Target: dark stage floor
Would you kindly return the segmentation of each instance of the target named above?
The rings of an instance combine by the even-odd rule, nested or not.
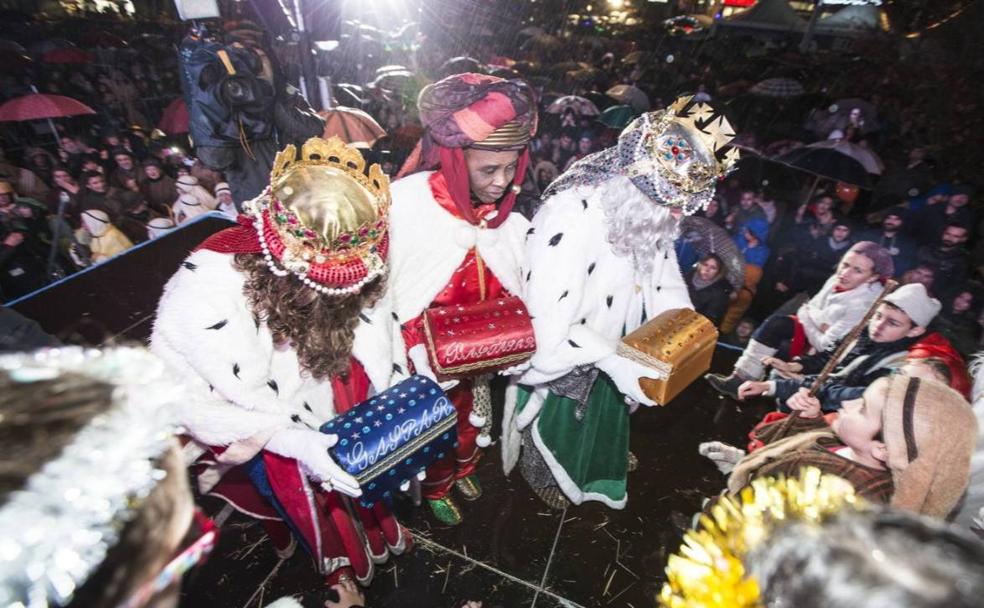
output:
[[[739,411],[733,401],[720,398],[700,379],[665,408],[640,409],[632,419],[631,448],[641,462],[638,470],[629,476],[629,501],[625,510],[615,511],[596,503],[551,512],[529,489],[516,470],[509,479],[502,475],[498,449],[490,448],[478,471],[486,494],[476,503],[461,503],[466,522],[453,529],[436,524],[425,508],[401,508],[401,520],[415,534],[416,546],[412,552],[378,568],[376,577],[367,594],[367,608],[452,608],[467,599],[483,600],[485,608],[595,606],[650,607],[662,583],[666,555],[678,547],[680,536],[704,497],[721,491],[724,478],[709,462],[697,454],[698,442],[717,438],[738,444],[768,406],[764,403]],[[302,551],[280,562],[258,524],[235,514],[224,523],[220,543],[209,562],[187,581],[182,607],[245,608],[261,607],[286,594],[317,593],[323,583]],[[712,369],[729,369],[736,353],[718,348]],[[221,505],[210,502],[205,506],[214,513]]]

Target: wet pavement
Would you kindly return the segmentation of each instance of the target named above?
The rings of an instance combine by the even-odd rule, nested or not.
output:
[[[401,520],[415,535],[416,545],[412,552],[379,567],[365,603],[372,608],[454,608],[467,599],[482,600],[485,608],[609,606],[640,608],[653,606],[660,587],[667,555],[677,549],[683,531],[705,498],[722,490],[725,479],[710,462],[697,454],[697,443],[718,438],[742,446],[747,432],[769,407],[765,402],[739,409],[734,401],[721,398],[699,379],[665,408],[641,408],[632,418],[631,448],[639,460],[639,469],[629,476],[629,499],[626,508],[616,512],[596,502],[559,511],[551,510],[532,493],[517,471],[507,478],[503,475],[497,446],[490,447],[478,470],[485,496],[473,503],[458,501],[464,514],[464,524],[452,528],[436,523],[425,507],[416,508],[408,501],[396,505]],[[235,513],[224,522],[220,542],[209,562],[186,580],[182,607],[257,608],[285,595],[305,595],[305,605],[315,606],[323,585],[308,557],[299,551],[290,559],[279,561],[259,524]],[[712,368],[716,371],[729,370],[737,354],[719,347]],[[214,515],[222,506],[217,502],[205,502],[206,510]]]

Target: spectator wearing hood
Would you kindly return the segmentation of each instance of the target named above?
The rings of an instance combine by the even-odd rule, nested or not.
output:
[[[175,180],[165,173],[162,163],[157,158],[151,158],[143,161],[143,177],[139,182],[141,194],[151,209],[162,215],[170,215],[171,204],[178,198],[178,192]]]
[[[205,209],[205,212],[213,210],[217,207],[218,203],[211,193],[199,184],[198,179],[191,175],[183,175],[178,178],[176,182],[176,188],[179,195],[189,195],[197,199],[199,205]]]
[[[719,326],[729,305],[732,288],[727,279],[724,264],[716,254],[710,253],[702,257],[691,272],[687,274],[685,278],[691,301],[695,311],[709,319],[715,326]]]
[[[973,282],[968,282],[960,286],[948,296],[944,298],[942,310],[938,317],[934,328],[941,334],[965,357],[970,357],[978,350],[983,328],[978,321],[984,303],[980,284]]]
[[[50,189],[47,184],[33,172],[28,169],[18,166],[11,162],[7,159],[4,150],[0,147],[0,179],[8,182],[20,193],[26,196],[40,200],[44,200]]]
[[[111,222],[109,216],[103,211],[96,208],[83,212],[81,217],[83,234],[79,240],[88,241],[91,262],[95,264],[106,260],[132,247],[133,243]]]
[[[753,217],[742,224],[735,239],[738,248],[744,256],[747,264],[764,267],[770,255],[770,249],[766,242],[769,231],[769,222],[763,217]]]
[[[30,147],[25,152],[24,156],[26,167],[36,175],[49,187],[53,186],[52,177],[52,172],[56,164],[56,159],[52,154],[40,147]]]

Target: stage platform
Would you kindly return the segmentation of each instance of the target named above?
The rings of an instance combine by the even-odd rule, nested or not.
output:
[[[478,470],[485,496],[475,503],[460,501],[465,523],[453,529],[436,523],[425,506],[399,505],[400,520],[414,533],[416,545],[412,552],[378,567],[373,584],[367,592],[367,608],[456,608],[466,599],[482,600],[484,608],[625,607],[654,607],[668,553],[677,549],[681,535],[704,498],[722,490],[725,477],[696,451],[698,443],[716,438],[744,446],[747,431],[770,407],[765,401],[739,409],[735,401],[721,398],[699,379],[665,408],[641,408],[632,418],[631,449],[639,459],[639,469],[629,475],[629,499],[625,510],[615,511],[596,503],[553,512],[534,495],[516,470],[508,479],[503,475],[497,445],[489,449]],[[211,560],[185,583],[182,607],[258,608],[284,595],[304,595],[315,601],[322,584],[307,555],[299,549],[291,559],[279,560],[258,523],[234,513],[222,526],[221,540]],[[715,354],[713,370],[729,370],[738,353],[719,347]],[[218,501],[206,501],[206,509],[214,516],[223,506]]]

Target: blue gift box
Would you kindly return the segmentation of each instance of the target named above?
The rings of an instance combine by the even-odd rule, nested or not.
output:
[[[322,425],[321,432],[338,435],[338,443],[330,450],[335,461],[358,481],[362,489],[361,504],[369,506],[396,493],[401,485],[449,453],[457,446],[456,411],[448,397],[436,383],[426,377],[415,375],[357,405],[347,412]]]

